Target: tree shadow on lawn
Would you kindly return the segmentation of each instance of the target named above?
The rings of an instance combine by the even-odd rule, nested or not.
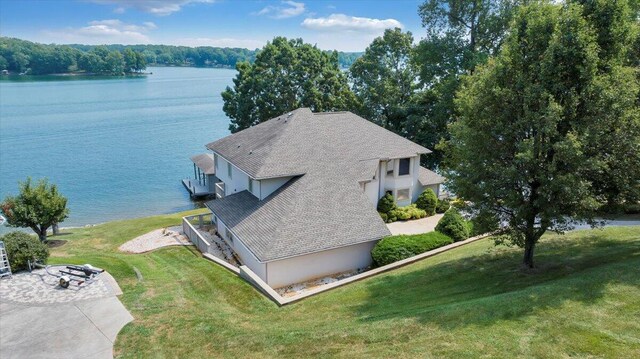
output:
[[[361,321],[367,322],[399,318],[414,318],[421,322],[430,323],[449,329],[471,325],[490,325],[498,321],[522,318],[549,308],[557,308],[569,301],[593,303],[603,296],[608,284],[621,284],[640,286],[640,237],[622,241],[608,239],[609,234],[594,232],[567,240],[563,238],[548,239],[539,243],[535,260],[539,268],[529,273],[521,269],[522,250],[515,248],[493,248],[480,255],[471,255],[428,266],[428,262],[423,262],[424,268],[411,270],[405,267],[397,274],[391,273],[378,279],[365,282],[368,298],[355,310]]]

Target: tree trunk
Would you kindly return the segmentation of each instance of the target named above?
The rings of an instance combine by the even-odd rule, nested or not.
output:
[[[525,248],[523,262],[523,266],[528,269],[534,268],[534,264],[533,259],[535,245],[536,241],[533,239],[527,238],[525,244]]]
[[[47,237],[47,228],[45,227],[41,227],[38,233],[38,235],[41,242],[42,242],[46,241]]]
[[[59,228],[58,223],[54,223],[52,226],[52,231],[53,235],[58,235],[59,233]]]

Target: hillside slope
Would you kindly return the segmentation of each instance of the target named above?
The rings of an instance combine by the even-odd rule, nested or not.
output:
[[[640,227],[614,227],[601,230],[576,231],[563,236],[547,235],[540,244],[536,256],[538,270],[534,273],[520,272],[521,249],[494,246],[489,238],[403,268],[280,308],[258,293],[254,288],[225,270],[201,258],[192,247],[170,248],[139,255],[117,253],[117,246],[129,239],[152,229],[177,223],[178,214],[111,223],[91,228],[73,230],[73,234],[61,237],[70,241],[53,252],[53,261],[89,263],[107,268],[118,280],[124,292],[122,300],[136,319],[120,333],[115,347],[121,357],[177,357],[214,356],[237,357],[361,356],[376,357],[601,357],[640,357]],[[136,278],[134,267],[143,274],[142,282]]]

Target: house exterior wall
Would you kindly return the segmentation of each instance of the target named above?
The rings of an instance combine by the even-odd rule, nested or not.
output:
[[[259,276],[264,279],[266,276],[266,263],[260,263],[257,259],[246,247],[237,236],[234,235],[234,239],[232,242],[226,235],[227,231],[227,227],[224,222],[217,218],[217,230],[219,234],[223,239],[233,250],[240,259],[242,263],[251,269],[255,273]]]
[[[419,194],[421,193],[421,186],[419,185],[418,178],[420,164],[419,161],[419,156],[410,157],[410,174],[401,176],[398,175],[400,159],[394,159],[390,160],[394,169],[393,174],[387,174],[386,162],[382,162],[381,171],[383,175],[383,190],[380,194],[381,198],[387,191],[391,191],[398,206],[406,206],[414,202]],[[398,200],[398,190],[405,190],[409,189],[409,197],[405,200]]]
[[[372,261],[370,253],[377,241],[372,241],[354,245],[275,261],[267,263],[267,278],[261,277],[268,284],[274,288],[282,287],[294,283],[298,283],[325,276],[366,267],[370,265]]]
[[[232,164],[231,165],[231,179],[228,174],[228,161],[218,155],[215,155],[216,171],[216,175],[218,179],[225,183],[225,196],[240,192],[244,190],[248,190],[248,175]],[[255,182],[254,180],[254,194],[256,193]]]
[[[259,193],[258,197],[260,200],[264,199],[290,180],[293,177],[281,177],[277,178],[265,179],[258,181]],[[254,185],[254,191],[255,189],[255,183]]]
[[[380,184],[379,181],[379,177],[377,174],[375,179],[370,181],[371,182],[364,183],[364,192],[374,206],[377,206],[377,203],[380,197],[379,194],[379,188]]]

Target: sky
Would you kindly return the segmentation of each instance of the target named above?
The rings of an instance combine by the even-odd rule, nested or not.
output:
[[[44,43],[67,44],[71,43],[90,44],[159,44],[193,46],[239,47],[253,49],[261,47],[275,36],[285,36],[289,38],[302,38],[306,43],[316,44],[320,49],[346,51],[362,51],[387,28],[399,27],[406,31],[411,31],[418,40],[424,33],[418,13],[419,0],[390,0],[386,1],[344,0],[323,1],[301,0],[270,1],[246,0],[0,0],[0,35]]]

